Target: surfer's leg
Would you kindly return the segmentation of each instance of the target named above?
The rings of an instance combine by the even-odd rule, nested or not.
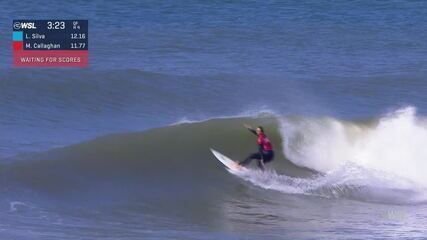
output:
[[[263,162],[264,164],[269,162],[273,160],[274,158],[274,152],[270,151],[263,154]]]
[[[239,165],[243,165],[242,166],[249,164],[252,160],[253,159],[260,159],[263,157],[259,154],[261,153],[253,153],[244,160],[240,162],[239,161]]]
[[[262,156],[259,160],[258,158],[258,166],[260,169],[264,171],[265,169],[265,163],[267,163],[273,160],[274,156],[274,153],[272,151],[268,151],[266,152],[261,152]]]
[[[264,161],[263,159],[258,159],[258,166],[263,172],[265,170]]]

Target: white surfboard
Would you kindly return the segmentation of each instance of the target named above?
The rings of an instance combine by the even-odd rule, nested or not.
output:
[[[218,160],[222,163],[228,168],[231,170],[236,171],[244,171],[248,169],[244,167],[239,165],[238,163],[234,161],[217,151],[213,149],[210,149],[211,151]]]

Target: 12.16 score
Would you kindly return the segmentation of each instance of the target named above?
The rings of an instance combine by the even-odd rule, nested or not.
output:
[[[86,39],[86,34],[84,33],[74,33],[70,34],[71,39]]]

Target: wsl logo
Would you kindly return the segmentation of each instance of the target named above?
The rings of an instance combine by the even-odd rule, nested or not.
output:
[[[34,22],[14,22],[13,26],[14,28],[14,30],[29,29],[37,29]]]

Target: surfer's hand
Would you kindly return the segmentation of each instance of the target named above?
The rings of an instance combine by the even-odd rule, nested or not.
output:
[[[248,129],[252,129],[252,127],[250,125],[246,124],[244,124],[244,127]]]

